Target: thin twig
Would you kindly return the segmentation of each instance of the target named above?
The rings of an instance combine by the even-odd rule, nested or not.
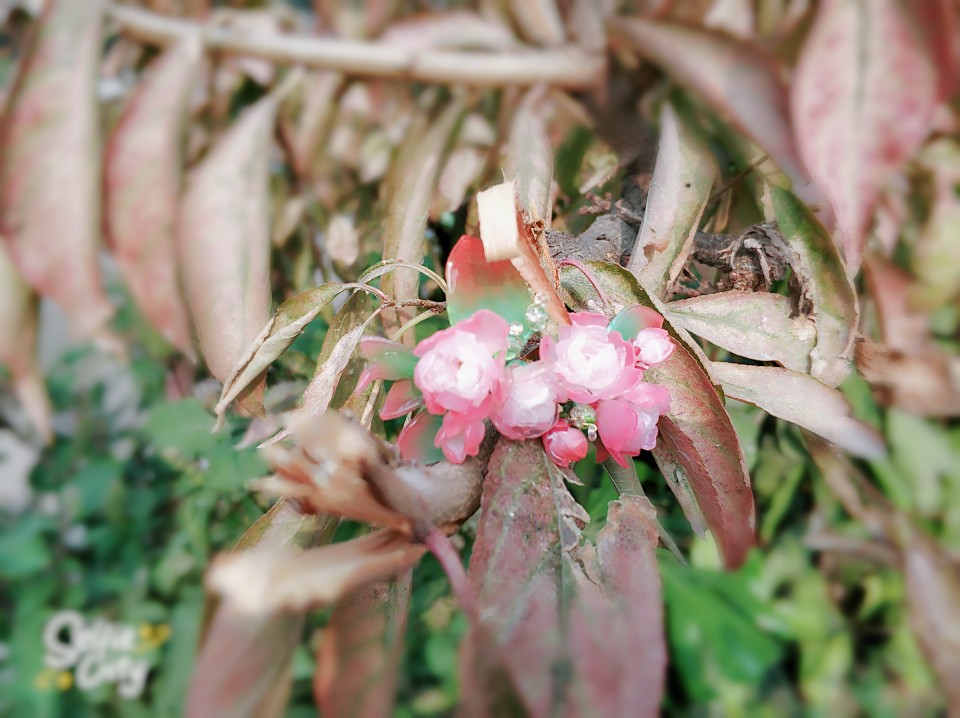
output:
[[[449,579],[454,594],[463,610],[472,621],[478,616],[475,597],[475,591],[468,578],[464,569],[460,555],[448,537],[435,527],[431,527],[426,533],[422,540],[423,545],[435,556]]]
[[[145,43],[166,46],[194,34],[201,34],[207,50],[259,58],[277,63],[338,70],[353,75],[393,78],[430,83],[495,87],[536,85],[541,83],[568,88],[585,89],[598,85],[606,62],[601,54],[588,54],[576,48],[495,53],[403,48],[379,42],[365,42],[287,34],[246,34],[230,28],[205,25],[119,4],[111,4],[108,9],[109,15],[125,33]]]

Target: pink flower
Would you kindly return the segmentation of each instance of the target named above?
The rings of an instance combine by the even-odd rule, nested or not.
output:
[[[661,328],[646,328],[640,330],[633,342],[636,348],[639,361],[646,367],[658,365],[667,359],[673,353],[674,345],[667,331]]]
[[[462,464],[468,456],[474,456],[479,453],[479,449],[485,434],[485,424],[483,418],[473,418],[457,413],[451,412],[444,415],[442,425],[435,439],[435,446],[441,449],[447,461],[457,464]]]
[[[546,453],[553,463],[562,468],[566,468],[585,457],[588,452],[588,442],[582,431],[571,426],[561,419],[543,436],[543,442]]]
[[[560,387],[551,366],[541,361],[508,367],[504,386],[503,397],[491,416],[494,426],[506,437],[516,440],[521,440],[539,437],[548,431],[556,422],[559,410],[557,399]]]
[[[620,398],[600,402],[597,411],[597,430],[603,445],[617,463],[623,466],[628,466],[626,456],[636,456],[643,450],[655,449],[658,434],[657,425],[660,416],[670,410],[670,391],[662,386],[644,382],[640,382]]]
[[[436,333],[419,343],[413,352],[419,359],[414,370],[414,384],[422,393],[428,411],[434,414],[457,413],[472,421],[485,419],[499,394],[504,374],[505,353],[507,348],[508,322],[489,310],[481,310],[449,328]]]
[[[623,339],[616,331],[608,331],[606,318],[599,314],[581,312],[571,314],[572,326],[561,326],[556,341],[546,336],[541,341],[540,350],[541,358],[552,366],[563,382],[560,399],[586,403],[615,398],[637,383],[642,376],[642,372],[636,365],[637,358],[635,346]]]

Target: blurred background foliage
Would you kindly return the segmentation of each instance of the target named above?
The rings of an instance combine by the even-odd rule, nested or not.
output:
[[[85,341],[73,341],[64,314],[47,301],[43,306],[40,359],[52,407],[53,442],[41,448],[31,437],[26,417],[8,391],[0,395],[0,714],[16,717],[83,716],[156,717],[180,715],[204,615],[203,573],[212,555],[233,545],[267,506],[244,485],[265,472],[250,419],[230,418],[224,431],[211,433],[218,383],[193,373],[141,316],[113,266],[106,262],[106,286],[119,311],[113,327],[129,350],[124,362]],[[638,476],[690,565],[682,566],[666,551],[660,555],[670,656],[664,714],[698,716],[943,716],[945,699],[918,644],[899,555],[869,519],[874,511],[906,514],[955,562],[960,559],[960,428],[954,420],[919,416],[886,397],[881,404],[862,376],[852,376],[841,387],[858,416],[881,431],[890,450],[885,458],[846,460],[816,450],[817,440],[749,405],[727,401],[748,462],[757,504],[759,544],[741,570],[722,573],[715,546],[696,538],[651,459],[637,461]],[[315,116],[335,151],[310,157],[311,167],[297,169],[290,153],[273,155],[270,188],[274,208],[272,297],[278,302],[323,280],[351,280],[381,256],[384,213],[393,188],[404,183],[404,155],[451,100],[470,105],[430,210],[427,265],[440,268],[453,241],[470,225],[469,191],[499,173],[501,131],[520,95],[510,90],[498,95],[392,83],[341,82],[338,76],[327,90],[332,117]],[[169,626],[169,639],[149,654],[152,670],[146,693],[135,701],[118,698],[113,687],[87,692],[43,684],[41,631],[50,614],[67,608],[137,626]],[[466,628],[440,567],[429,556],[417,565],[398,690],[397,717],[450,715],[457,701],[457,650]],[[583,107],[553,97],[551,131],[557,188],[554,227],[577,234],[589,228],[596,199],[625,193],[615,132],[588,129],[576,120]],[[913,249],[944,201],[932,187],[951,165],[956,143],[932,144],[884,198],[876,240],[902,268],[917,268]],[[211,77],[204,118],[188,136],[188,155],[194,158],[244,109],[266,95],[275,80],[271,63],[226,57]],[[642,77],[645,122],[668,96],[708,134],[726,181],[736,181],[755,161],[710,110],[658,76]],[[292,407],[311,375],[337,305],[328,307],[269,372],[267,404],[272,411]],[[106,124],[113,122],[138,72],[155,53],[112,35],[99,91]],[[313,715],[314,651],[322,638],[325,616],[311,616],[294,659],[290,718]],[[6,24],[0,39],[0,87],[11,79],[23,34],[41,2],[0,2]],[[586,462],[573,492],[591,515],[588,537],[600,530],[616,491],[602,470]],[[250,25],[278,29],[302,28],[312,4],[303,2],[235,2],[216,5],[257,9]],[[956,357],[960,317],[954,294],[926,314],[936,348]],[[763,219],[755,197],[743,190],[716,211],[729,232]],[[377,20],[358,3],[318,3],[358,36],[382,29],[356,28],[356,22]],[[790,58],[809,19],[808,3],[788,3],[797,12],[777,52]],[[651,163],[657,146],[638,130],[632,161]],[[190,14],[204,3],[151,3],[158,12]],[[878,332],[876,301],[864,300],[863,332]],[[892,214],[897,217],[892,238],[879,235]],[[468,556],[474,528],[468,523],[461,533]],[[347,522],[338,528],[338,540],[360,530]],[[421,324],[422,336],[443,323]],[[712,359],[726,356],[708,345]]]

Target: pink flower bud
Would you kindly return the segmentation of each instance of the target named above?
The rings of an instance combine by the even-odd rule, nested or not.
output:
[[[633,343],[637,350],[638,357],[641,363],[647,367],[658,365],[667,359],[673,353],[674,345],[666,330],[659,328],[645,328],[638,333]]]
[[[548,456],[558,467],[565,468],[585,457],[588,452],[588,442],[582,431],[571,426],[561,419],[543,436],[543,443]]]

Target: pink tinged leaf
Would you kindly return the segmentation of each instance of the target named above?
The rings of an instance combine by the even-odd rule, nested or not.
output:
[[[668,303],[671,320],[688,331],[734,354],[759,361],[777,361],[790,370],[805,372],[810,368],[810,354],[816,340],[816,327],[813,321],[802,315],[795,316],[789,297],[763,292],[727,291]]]
[[[812,375],[829,386],[837,386],[849,373],[859,312],[856,296],[852,284],[845,274],[836,248],[827,232],[805,205],[793,193],[772,185],[770,191],[774,212],[781,232],[795,254],[795,261],[792,265],[802,287],[802,300],[812,306],[817,333],[816,342],[810,354]]]
[[[828,196],[835,212],[848,272],[852,277],[859,268],[871,215],[881,186],[913,155],[929,132],[938,100],[938,78],[923,36],[906,6],[897,0],[832,0],[819,6],[817,19],[801,53],[794,78],[792,112],[801,154],[810,173]]]
[[[662,328],[664,321],[663,316],[653,309],[640,305],[633,305],[622,310],[609,322],[609,330],[618,332],[626,341],[630,342],[634,340],[641,330],[649,328]]]
[[[755,405],[772,415],[805,428],[857,456],[872,459],[880,458],[886,453],[883,438],[873,427],[853,417],[853,407],[839,391],[826,386],[810,376],[779,367],[756,366],[717,362],[711,365],[712,375],[720,381],[728,397]]]
[[[380,418],[384,420],[394,419],[407,414],[423,405],[423,397],[410,380],[405,380],[394,383],[387,394],[384,405],[380,413]]]
[[[171,47],[150,69],[127,105],[107,145],[104,183],[105,193],[105,231],[129,290],[144,316],[169,342],[189,356],[193,356],[189,313],[181,291],[176,260],[175,233],[182,181],[184,129],[188,100],[203,59],[200,37],[190,37]]]
[[[664,104],[661,114],[660,138],[656,163],[650,185],[643,222],[628,267],[648,291],[662,297],[678,276],[692,249],[692,243],[710,196],[711,189],[718,176],[718,169],[712,153],[705,140],[680,117],[670,104]]]
[[[374,381],[379,380],[397,380],[412,379],[417,361],[410,348],[402,344],[376,336],[368,336],[361,339],[359,345],[361,353],[368,363],[359,380],[356,391],[361,391]]]
[[[430,207],[437,182],[442,172],[449,147],[464,113],[464,104],[462,100],[451,101],[432,125],[406,154],[401,153],[392,170],[394,187],[384,230],[384,259],[396,259],[415,264],[421,263],[424,255],[424,236]],[[396,299],[412,299],[418,297],[419,273],[408,269],[399,269],[382,279],[382,290]],[[399,326],[413,317],[412,309],[390,310],[384,315],[388,327]]]
[[[34,428],[46,443],[53,439],[50,412],[50,404],[44,380],[38,365],[37,349],[38,331],[38,300],[7,256],[4,246],[0,245],[0,366],[5,366],[10,372],[14,392]]]
[[[911,310],[908,299],[915,281],[911,275],[888,259],[874,252],[867,252],[864,258],[864,273],[870,293],[870,297],[875,304],[884,343],[892,348],[909,353],[920,353],[930,342],[930,318],[928,314]]]
[[[954,3],[947,0],[914,0],[909,6],[913,13],[924,36],[926,45],[937,73],[939,94],[938,98],[942,101],[947,99],[955,89],[957,77],[957,53],[959,49],[957,39],[957,11]]]
[[[393,708],[400,660],[410,601],[411,573],[407,572],[394,581],[371,584],[346,597],[336,605],[321,636],[314,679],[314,693],[322,715],[334,718],[376,718],[390,714]]]
[[[61,305],[81,332],[90,336],[100,334],[114,311],[103,289],[98,260],[100,228],[100,166],[96,84],[100,55],[103,0],[78,3],[71,0],[47,1],[31,46],[21,65],[0,130],[0,232],[14,264],[31,287]]]
[[[421,410],[401,431],[397,440],[397,445],[401,455],[405,460],[425,464],[432,464],[440,461],[444,458],[443,454],[436,445],[436,437],[441,428],[443,418]]]
[[[570,646],[574,670],[583,689],[574,693],[574,705],[570,706],[567,715],[585,715],[652,717],[659,715],[664,686],[667,659],[663,628],[661,585],[655,552],[658,534],[655,510],[644,496],[625,496],[609,505],[607,523],[599,533],[595,550],[589,544],[579,554],[587,573],[569,565],[568,570],[574,576],[579,606],[570,614]]]
[[[685,493],[688,484],[694,496],[707,526],[714,536],[727,568],[736,568],[742,564],[755,539],[754,520],[754,502],[742,449],[735,430],[710,379],[697,361],[684,346],[678,346],[665,363],[645,371],[645,381],[666,386],[671,395],[671,410],[660,418],[658,443],[652,453],[664,476],[670,481],[681,486],[681,493]]]
[[[245,111],[190,175],[181,210],[178,233],[179,256],[189,303],[197,328],[202,352],[212,374],[224,382],[268,321],[271,301],[269,280],[270,242],[269,180],[271,143],[278,101],[274,95],[269,95]],[[246,390],[246,405],[251,411],[262,411],[262,404],[256,395],[262,392],[262,381]]]
[[[482,240],[464,234],[451,250],[446,267],[446,277],[449,289],[447,301],[447,311],[452,325],[483,309],[491,310],[510,323],[524,321],[525,313],[531,302],[530,291],[517,270],[509,260],[490,262],[486,260]]]
[[[678,23],[654,21],[637,17],[619,20],[610,28],[615,38],[647,59],[661,66],[666,73],[700,97],[721,117],[730,123],[765,150],[782,169],[797,183],[806,184],[795,145],[788,109],[787,91],[773,59],[760,49],[720,33]]]
[[[230,606],[210,599],[206,614],[212,617],[205,627],[185,703],[185,715],[189,718],[204,718],[215,715],[228,715],[243,718],[272,718],[283,715],[286,710],[292,678],[290,670],[293,653],[300,641],[304,623],[304,613],[266,614],[254,618],[240,613]],[[337,523],[330,517],[301,515],[290,502],[280,500],[247,531],[236,545],[236,550],[259,548],[266,553],[291,547],[307,547],[329,542]]]

